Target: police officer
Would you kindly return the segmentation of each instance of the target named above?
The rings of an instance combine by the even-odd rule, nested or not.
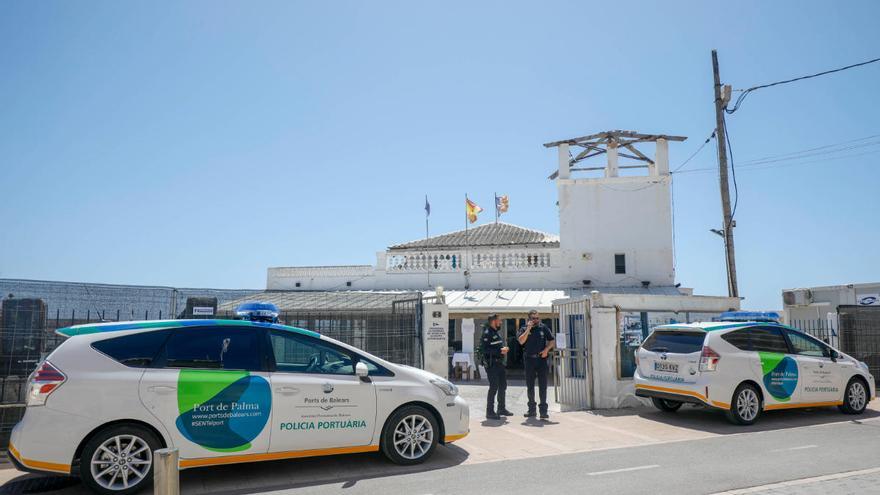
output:
[[[528,322],[518,331],[517,338],[523,348],[523,354],[528,401],[528,410],[524,416],[528,418],[536,416],[536,405],[534,393],[535,378],[537,377],[540,402],[540,419],[549,419],[547,402],[546,398],[547,392],[548,357],[549,353],[555,346],[554,338],[550,330],[542,323],[536,310],[528,312]]]
[[[500,332],[501,320],[497,314],[490,314],[484,327],[481,338],[481,350],[483,365],[486,370],[489,383],[486,417],[488,419],[497,420],[504,416],[512,416],[505,406],[507,382],[505,366],[506,356],[509,350]],[[497,411],[495,407],[495,399],[497,393]]]

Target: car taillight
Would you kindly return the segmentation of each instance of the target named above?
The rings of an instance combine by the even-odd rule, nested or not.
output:
[[[37,369],[31,377],[29,385],[27,401],[27,406],[37,406],[44,405],[49,395],[53,392],[65,382],[66,377],[62,372],[47,361]]]
[[[703,346],[700,361],[700,371],[715,371],[718,363],[721,357],[718,353],[713,350],[708,346]]]

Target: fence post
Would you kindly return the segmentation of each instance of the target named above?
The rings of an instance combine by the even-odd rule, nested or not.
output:
[[[153,457],[154,461],[154,495],[179,495],[179,451],[175,448],[165,448],[156,450]]]

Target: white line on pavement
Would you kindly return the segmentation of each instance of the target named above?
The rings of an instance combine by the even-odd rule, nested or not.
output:
[[[712,495],[742,495],[760,492],[777,488],[782,488],[794,486],[804,485],[812,483],[839,479],[868,474],[871,474],[880,472],[880,467],[869,469],[845,472],[834,474],[802,479],[751,487],[742,489],[737,489],[723,492],[719,492]]]
[[[805,446],[800,446],[787,448],[777,449],[772,450],[769,452],[780,452],[789,451],[802,450],[816,448],[819,446],[817,445],[803,445]]]
[[[645,466],[640,466],[611,470],[587,473],[588,476],[594,476],[624,472],[640,470],[651,469],[661,467],[658,465],[643,465]]]

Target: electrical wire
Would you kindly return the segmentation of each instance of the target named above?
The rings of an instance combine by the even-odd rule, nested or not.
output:
[[[732,114],[738,110],[745,99],[748,95],[757,90],[794,82],[817,77],[834,73],[866,65],[880,61],[880,58],[873,59],[839,68],[808,75],[762,85],[751,87],[742,91],[732,108],[725,107],[724,111],[729,114]]]
[[[670,173],[676,173],[686,165],[708,144],[711,139],[715,137],[715,130],[713,129],[712,133],[706,139],[688,158]]]
[[[805,165],[819,163],[824,163],[828,161],[871,155],[877,155],[878,151],[867,151],[865,152],[843,155],[835,157],[823,158],[799,162],[795,162],[771,164],[739,165],[740,172],[744,171],[759,170],[801,165]],[[707,167],[685,170],[675,175],[690,174],[709,173],[718,170],[717,166],[713,167]]]
[[[733,182],[735,195],[734,202],[730,218],[730,223],[732,223],[735,216],[738,204],[738,186],[736,176],[736,170],[734,164],[734,160],[731,140],[730,140],[726,121],[726,117],[722,113],[722,119],[724,126],[725,137],[727,142],[727,148],[730,158],[730,162],[729,166],[731,171]]]

